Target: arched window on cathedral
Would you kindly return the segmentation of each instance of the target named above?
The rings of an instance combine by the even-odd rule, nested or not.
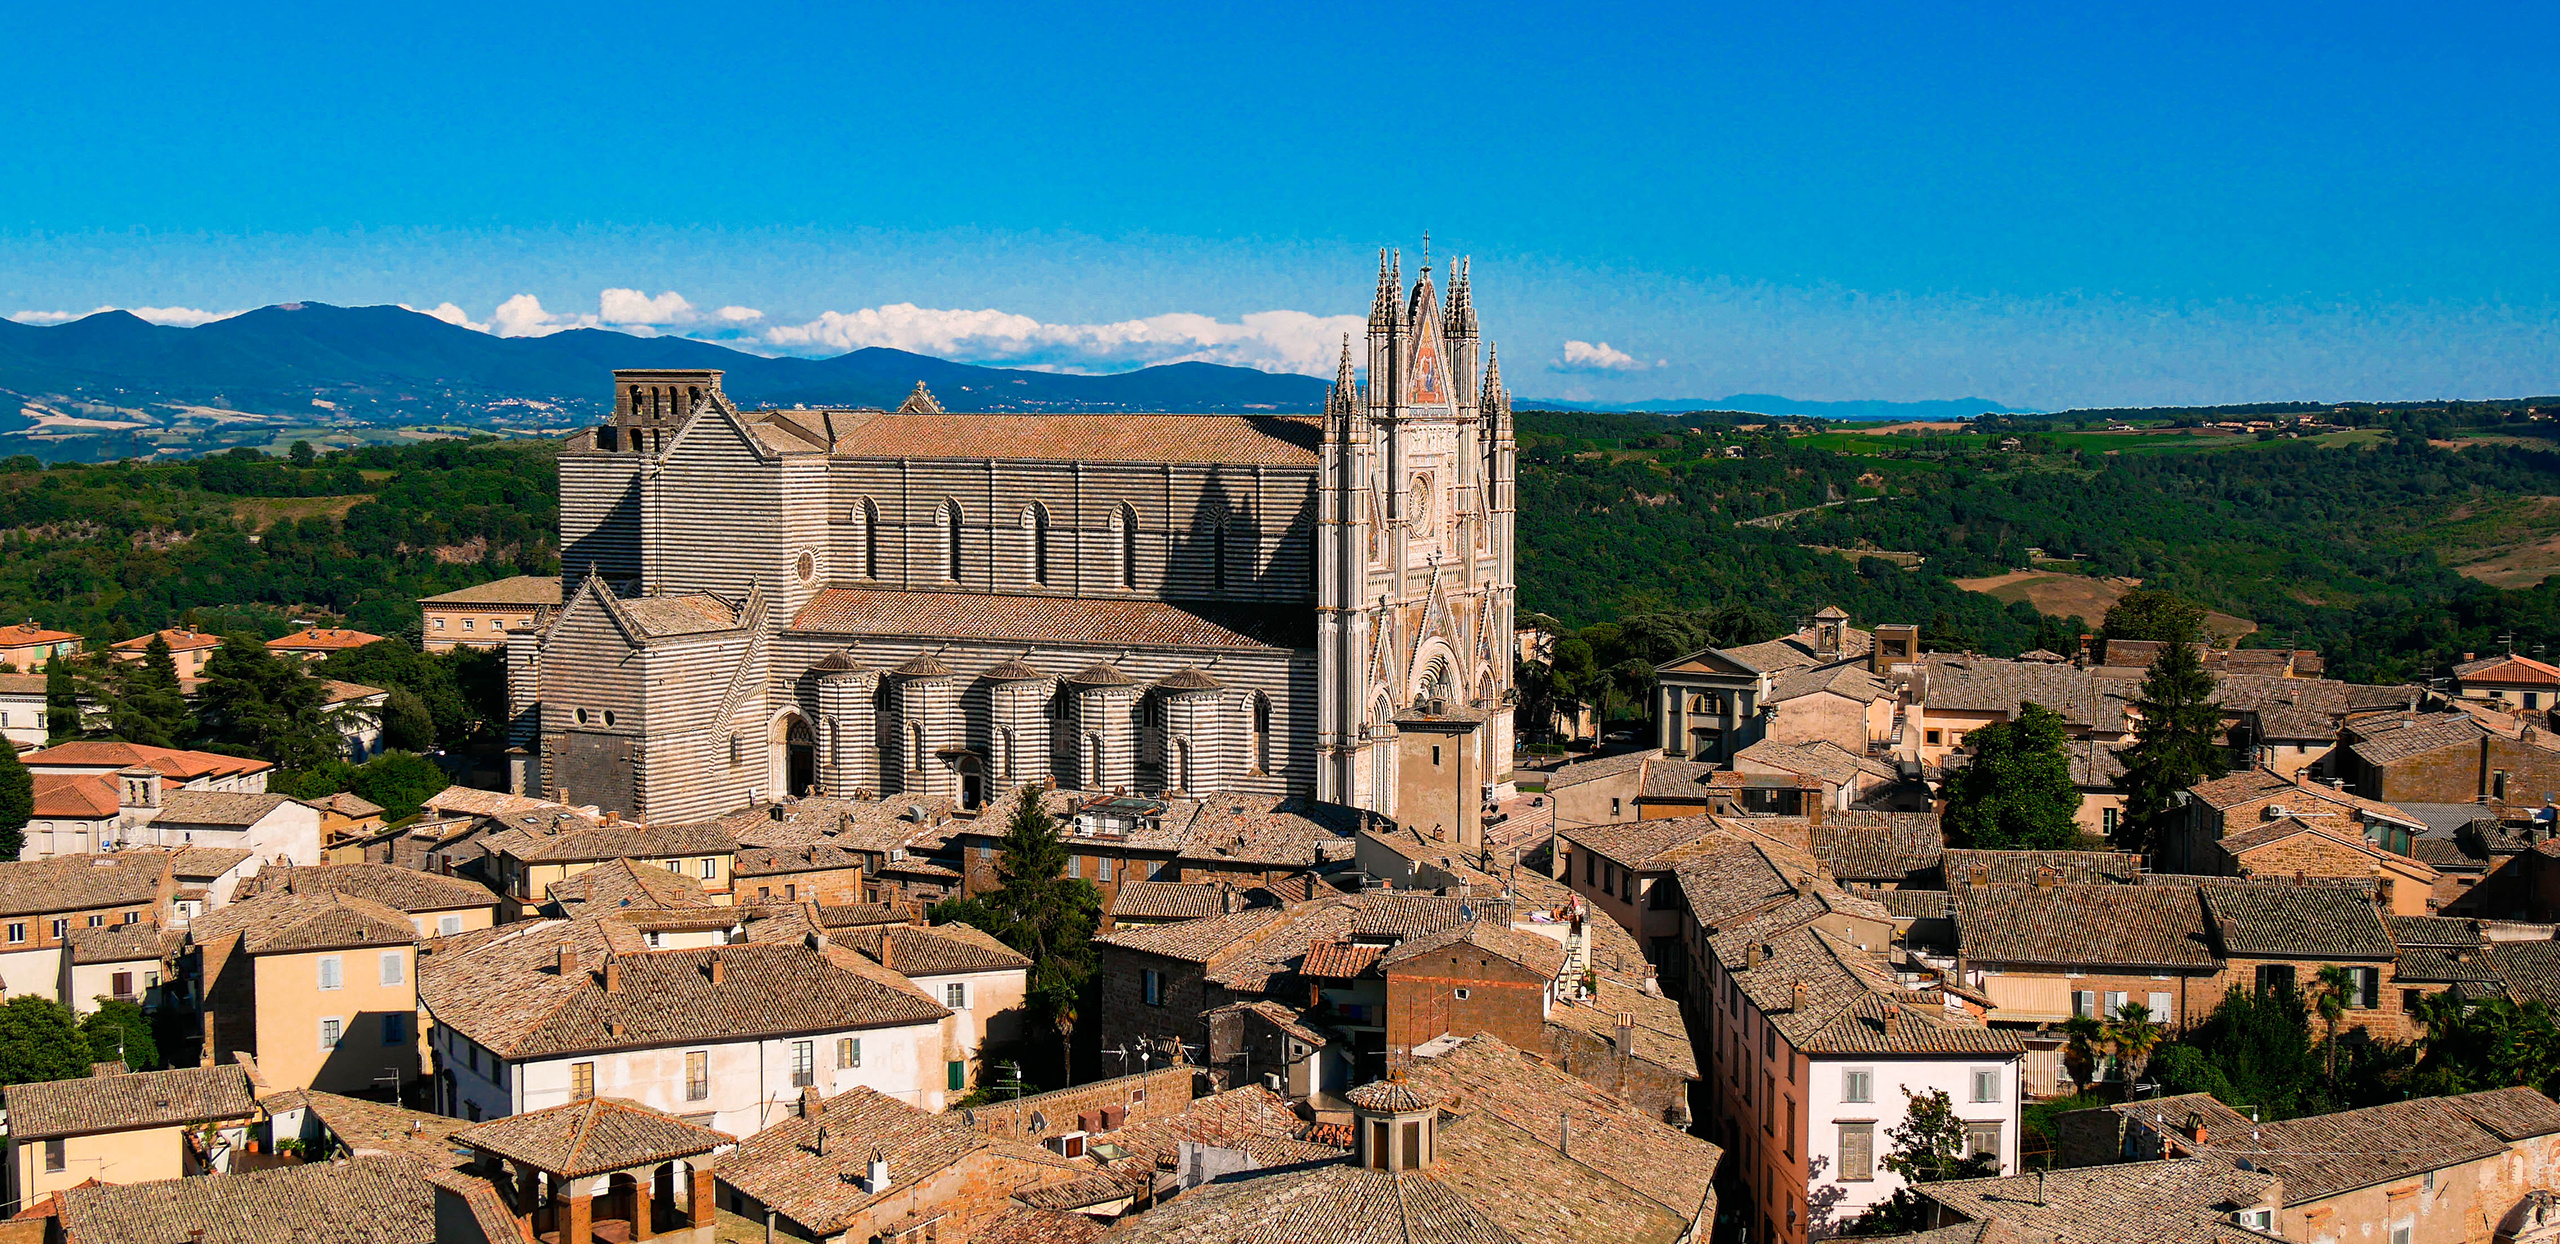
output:
[[[908,728],[908,755],[906,759],[909,772],[922,773],[927,767],[927,759],[925,731],[921,723],[913,723]]]
[[[961,580],[963,561],[963,526],[962,513],[957,501],[946,501],[941,510],[939,519],[944,539],[943,577],[954,582]]]
[[[855,535],[859,552],[860,574],[867,579],[880,578],[880,558],[879,516],[876,505],[866,497],[854,510],[852,518],[857,528]]]
[[[1050,532],[1050,519],[1044,507],[1036,502],[1024,511],[1022,526],[1026,536],[1029,577],[1035,585],[1051,586]]]
[[[1271,768],[1271,738],[1272,708],[1269,698],[1261,692],[1256,692],[1251,707],[1251,751],[1253,767],[1257,773],[1268,773]]]
[[[1138,519],[1133,507],[1123,502],[1113,519],[1113,527],[1118,536],[1118,567],[1120,586],[1126,589],[1135,589],[1138,581]]]
[[[1011,727],[999,727],[996,733],[994,751],[995,777],[1010,780],[1015,776],[1017,759],[1015,733]]]
[[[1100,733],[1088,732],[1083,737],[1080,776],[1083,785],[1089,789],[1099,789],[1103,786],[1104,745]]]

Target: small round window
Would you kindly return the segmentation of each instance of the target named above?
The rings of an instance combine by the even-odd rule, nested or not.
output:
[[[616,716],[614,712],[610,710],[605,710],[602,714],[602,721],[605,726],[614,726],[616,722]]]
[[[799,579],[804,582],[812,581],[815,571],[814,558],[811,552],[804,550],[799,554],[796,564],[796,572]]]
[[[575,712],[574,716],[577,723],[582,725],[588,723],[589,718],[589,714],[587,710],[583,708],[578,708]]]

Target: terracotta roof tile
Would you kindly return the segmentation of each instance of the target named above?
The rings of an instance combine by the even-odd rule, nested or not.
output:
[[[1318,942],[1308,948],[1298,970],[1300,976],[1308,979],[1347,980],[1360,978],[1376,967],[1388,948],[1379,944],[1342,941]]]
[[[5,1091],[11,1135],[20,1141],[250,1117],[257,1113],[257,1102],[245,1068],[236,1064],[209,1068],[198,1067],[11,1085]]]
[[[1158,921],[1192,919],[1224,914],[1224,897],[1230,888],[1213,883],[1192,883],[1141,881],[1121,883],[1109,913],[1117,920],[1145,920]]]
[[[117,817],[121,814],[120,793],[116,779],[105,773],[38,773],[31,775],[34,804],[31,817],[42,819],[91,820]]]
[[[1322,427],[1317,419],[1282,415],[1112,414],[1060,414],[856,415],[841,427],[833,452],[840,456],[937,459],[993,459],[1098,462],[1254,464],[1314,468]]]
[[[2348,886],[2316,879],[2304,881],[2209,881],[2198,887],[2224,955],[2246,958],[2339,958],[2390,959],[2397,951],[2366,886]]]
[[[477,882],[386,864],[335,864],[329,865],[269,868],[245,883],[237,898],[269,893],[322,894],[337,893],[371,900],[409,914],[497,904],[500,896]]]
[[[560,606],[564,599],[561,577],[555,576],[516,576],[496,580],[421,599],[420,604],[447,605],[498,605]]]
[[[2206,916],[2195,890],[2187,887],[2061,884],[2048,887],[1998,883],[1955,890],[1957,932],[1967,958],[1973,962],[2187,968],[2211,966],[2217,961]]]
[[[737,1142],[735,1137],[635,1103],[608,1098],[594,1098],[488,1121],[454,1133],[455,1142],[573,1179],[706,1154]]]
[[[987,933],[967,924],[950,923],[928,927],[875,924],[837,930],[830,935],[835,941],[909,977],[1028,968],[1032,961]],[[882,950],[885,941],[890,953],[884,958]]]
[[[156,850],[61,856],[46,859],[0,862],[0,914],[16,915],[152,904],[170,864],[170,856]]]
[[[62,1234],[89,1244],[272,1244],[283,1239],[317,1244],[432,1244],[437,1239],[433,1187],[415,1164],[391,1158],[364,1158],[342,1163],[303,1164],[248,1173],[213,1175],[68,1190],[60,1194]]]
[[[2027,1239],[2054,1244],[2242,1244],[2271,1237],[2239,1228],[2229,1218],[2232,1207],[2251,1207],[2298,1199],[2295,1191],[2269,1172],[2244,1170],[2219,1159],[2185,1159],[2050,1170],[2002,1177],[1929,1183],[1914,1187],[1920,1196],[1976,1221],[1997,1221],[2024,1232]]]

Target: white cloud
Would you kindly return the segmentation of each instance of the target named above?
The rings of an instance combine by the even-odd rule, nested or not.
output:
[[[1102,324],[1052,324],[1000,310],[931,309],[901,302],[853,312],[829,311],[803,324],[774,326],[763,333],[765,343],[791,353],[842,352],[876,345],[969,362],[998,363],[1060,371],[1105,370],[1187,361],[1200,361],[1318,375],[1331,372],[1343,335],[1365,333],[1366,319],[1356,316],[1321,317],[1298,311],[1249,312],[1232,323],[1196,313],[1174,313]]]
[[[718,319],[731,323],[745,323],[763,318],[763,313],[756,309],[735,305],[720,307],[715,314]]]
[[[1632,371],[1667,365],[1667,359],[1648,364],[1605,342],[1594,343],[1569,339],[1564,343],[1563,358],[1554,366],[1559,371]]]
[[[610,288],[601,292],[599,318],[603,323],[617,326],[638,325],[677,325],[691,322],[697,318],[692,304],[673,291],[665,291],[653,299],[638,289]]]
[[[423,311],[404,303],[399,305],[405,310],[415,311],[450,324],[485,333],[490,331],[489,324],[471,321],[465,312],[455,304],[449,301]]]
[[[518,294],[500,304],[492,314],[491,327],[499,337],[544,336],[570,328],[598,326],[598,316],[570,313],[554,314],[545,311],[535,295]]]
[[[88,312],[22,310],[7,317],[12,321],[24,324],[49,326],[68,322],[114,308],[102,306]]]

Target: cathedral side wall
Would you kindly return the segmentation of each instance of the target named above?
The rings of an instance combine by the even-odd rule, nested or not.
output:
[[[783,518],[783,469],[759,454],[738,426],[722,413],[706,413],[687,424],[654,476],[643,481],[645,587],[652,592],[674,593],[709,591],[734,600],[743,598],[752,582],[777,595],[789,577],[790,561]]]
[[[560,518],[563,573],[573,578],[586,574],[590,567],[608,578],[636,577],[640,570],[640,504],[638,479],[643,465],[642,455],[595,452],[563,453],[559,460]]]

